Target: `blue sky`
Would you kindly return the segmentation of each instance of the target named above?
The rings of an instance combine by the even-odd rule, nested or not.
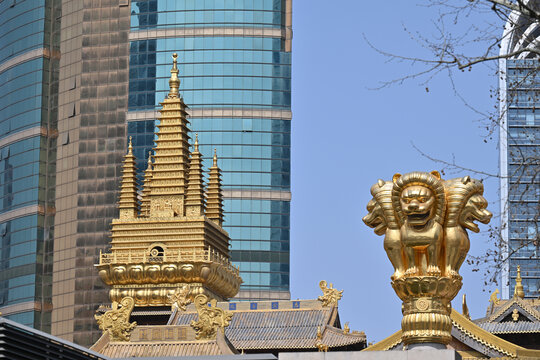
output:
[[[393,269],[383,249],[383,238],[374,234],[361,220],[366,213],[365,206],[371,197],[368,189],[380,178],[388,180],[397,172],[441,170],[441,166],[423,157],[412,147],[412,143],[430,155],[449,160],[453,158],[464,166],[494,173],[498,171],[497,139],[484,143],[485,124],[453,94],[447,75],[439,75],[429,85],[429,93],[417,80],[380,90],[370,90],[382,81],[396,78],[412,71],[409,64],[391,62],[371,49],[363,38],[363,34],[378,47],[398,54],[415,55],[422,51],[403,30],[403,25],[427,35],[434,32],[431,20],[437,16],[436,9],[417,6],[415,1],[370,1],[344,0],[331,2],[319,0],[294,0],[293,5],[293,66],[292,189],[293,196],[291,222],[291,291],[293,299],[315,298],[321,293],[317,283],[323,279],[333,283],[336,288],[345,290],[340,305],[341,323],[349,321],[351,329],[365,331],[371,343],[381,340],[400,329],[401,303],[389,284]],[[460,93],[479,109],[488,110],[496,105],[488,92],[498,81],[493,71],[485,67],[479,67],[458,76],[457,81]],[[488,305],[489,291],[495,290],[495,284],[484,288],[482,274],[464,264],[460,272],[464,279],[463,289],[453,302],[454,308],[461,311],[461,294],[465,292],[472,318],[484,316]],[[498,213],[498,179],[487,179],[484,183],[490,211]],[[481,233],[471,235],[471,254],[480,255],[487,245],[486,226],[480,225]],[[451,179],[468,173],[445,175]],[[498,217],[491,221],[498,224]]]

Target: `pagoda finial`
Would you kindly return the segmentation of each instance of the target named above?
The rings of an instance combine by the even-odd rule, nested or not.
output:
[[[223,222],[223,206],[221,180],[221,171],[217,164],[217,152],[215,148],[214,150],[213,165],[210,169],[209,179],[208,181],[206,213],[207,218],[215,221],[221,226]]]
[[[178,57],[177,53],[173,53],[172,58],[173,56],[173,66],[170,72],[171,72],[171,77],[169,81],[170,91],[168,95],[168,98],[178,98],[179,89],[180,81],[178,77],[179,69],[178,71],[177,62],[177,57]]]
[[[200,216],[204,215],[206,205],[203,175],[201,154],[198,150],[198,137],[196,133],[194,145],[194,149],[191,155],[189,170],[188,182],[185,200],[186,210],[186,216]]]
[[[135,157],[132,150],[132,137],[129,138],[128,152],[125,156],[123,167],[123,173],[120,194],[119,202],[120,218],[136,218],[138,210],[137,193],[136,170]]]
[[[150,212],[150,197],[149,195],[151,191],[150,185],[152,178],[152,152],[149,150],[148,155],[147,168],[144,175],[144,179],[142,195],[141,208],[141,215],[147,217],[149,216]]]
[[[517,268],[517,272],[516,283],[514,291],[514,298],[519,298],[523,299],[524,297],[524,291],[522,283],[521,270],[520,266],[518,264]]]

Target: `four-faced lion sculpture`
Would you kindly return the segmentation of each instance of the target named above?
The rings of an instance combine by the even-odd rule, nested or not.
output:
[[[483,186],[481,182],[468,176],[444,181],[436,170],[430,173],[422,172],[412,172],[404,175],[395,174],[392,181],[379,180],[371,189],[372,198],[367,205],[368,214],[362,220],[378,235],[385,235],[384,248],[395,270],[392,278],[396,279],[402,276],[413,276],[422,275],[459,277],[458,271],[465,258],[470,246],[467,229],[478,233],[478,227],[473,221],[479,221],[487,225],[492,215],[486,208],[488,203],[483,196]]]

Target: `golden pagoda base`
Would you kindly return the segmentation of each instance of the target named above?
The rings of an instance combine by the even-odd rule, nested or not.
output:
[[[401,323],[402,329],[402,340],[405,345],[420,343],[435,343],[448,344],[451,339],[451,334],[452,324],[450,316],[451,312],[451,301],[458,293],[462,285],[461,277],[452,278],[439,276],[414,276],[410,277],[403,277],[393,280],[392,285],[397,294],[403,302],[402,308],[403,318]]]
[[[209,298],[215,299],[218,301],[227,301],[217,294],[206,287],[201,283],[180,283],[178,284],[158,284],[154,287],[146,285],[140,286],[136,286],[134,285],[129,287],[115,286],[110,290],[109,294],[110,300],[118,302],[127,297],[132,297],[135,302],[135,306],[141,307],[144,306],[158,306],[171,305],[172,303],[171,298],[177,293],[183,291],[186,285],[189,289],[186,299],[192,302],[197,295],[201,294],[205,295]]]
[[[194,260],[186,262],[179,261],[171,262],[125,263],[102,263],[96,266],[104,283],[112,287],[110,291],[110,300],[120,302],[125,296],[134,297],[136,306],[164,306],[172,304],[168,297],[187,284],[190,288],[190,298],[200,294],[204,294],[219,301],[233,297],[237,294],[242,281],[237,270],[230,265],[217,263],[213,261],[203,260]]]

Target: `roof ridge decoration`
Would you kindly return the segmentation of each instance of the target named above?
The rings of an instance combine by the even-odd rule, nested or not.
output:
[[[121,307],[119,309],[117,301],[112,303],[112,309],[107,311],[102,315],[94,315],[99,327],[102,331],[110,336],[111,341],[129,341],[131,331],[134,329],[137,324],[136,322],[129,323],[129,318],[134,306],[134,299],[130,297],[124,297],[120,303]]]
[[[197,137],[191,154],[190,149],[187,107],[179,93],[180,80],[178,76],[177,55],[173,54],[169,93],[161,105],[155,148],[148,155],[148,166],[144,176],[141,210],[138,214],[135,161],[133,154],[131,140],[125,162],[120,205],[120,217],[111,221],[111,252],[101,254],[97,268],[102,281],[111,287],[109,294],[111,301],[121,302],[124,297],[133,297],[136,307],[171,306],[175,295],[180,296],[185,291],[190,301],[196,294],[204,294],[210,298],[222,301],[234,297],[238,292],[242,281],[238,270],[230,261],[229,236],[221,225],[223,217],[220,176],[216,158],[210,174],[211,186],[206,188],[203,181],[202,158]],[[205,198],[215,199],[210,211],[205,211]],[[180,308],[187,299],[176,302]]]
[[[319,325],[317,328],[316,342],[315,345],[317,348],[319,352],[327,352],[329,348],[330,347],[322,342],[323,336],[323,334]]]
[[[452,325],[450,320],[451,306],[450,302],[458,293],[462,285],[462,278],[458,272],[471,245],[467,231],[479,232],[478,226],[474,222],[488,223],[493,215],[486,208],[488,203],[483,196],[483,186],[481,182],[468,176],[446,180],[442,179],[439,171],[423,172],[415,171],[403,175],[396,172],[391,181],[378,180],[371,188],[372,199],[367,204],[368,213],[362,220],[379,235],[384,235],[384,248],[395,270],[391,278],[394,290],[403,303],[402,338],[405,345],[427,342],[446,344],[450,343]]]
[[[209,305],[207,296],[203,294],[200,294],[195,297],[194,301],[198,315],[198,321],[191,321],[191,325],[196,331],[196,339],[201,340],[211,340],[216,339],[217,331],[220,330],[224,333],[224,328],[228,326],[233,316],[233,312],[226,311],[218,307],[215,299],[211,300]]]
[[[520,265],[518,265],[517,268],[516,284],[515,287],[513,297],[523,299],[524,297],[524,289],[522,284],[521,271]]]
[[[466,300],[466,294],[463,294],[462,299],[462,315],[469,320],[471,320],[471,318],[469,312],[469,311]]]
[[[501,300],[501,299],[498,298],[499,290],[497,287],[493,293],[492,292],[489,299],[490,305],[489,310],[489,314],[492,314],[495,309],[495,307],[499,305]]]
[[[322,302],[322,306],[327,307],[334,307],[338,306],[338,302],[342,297],[343,290],[338,290],[333,288],[333,284],[331,282],[329,287],[327,286],[327,282],[324,280],[320,280],[319,286],[324,294],[320,296],[317,299]]]

